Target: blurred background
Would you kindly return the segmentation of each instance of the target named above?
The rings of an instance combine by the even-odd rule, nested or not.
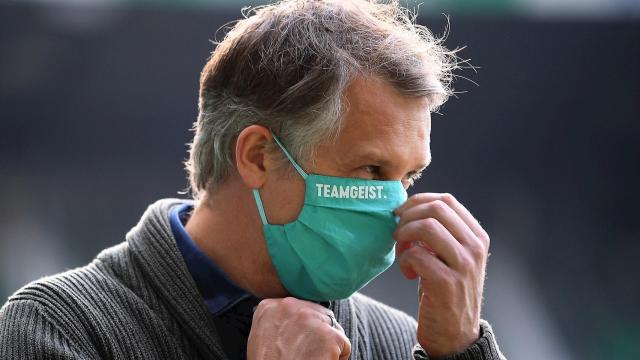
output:
[[[637,262],[640,251],[640,190],[640,0],[451,0],[423,2],[418,20],[442,35],[450,15],[449,48],[467,46],[460,54],[480,69],[459,73],[479,84],[460,79],[455,85],[460,94],[449,101],[433,119],[432,141],[433,163],[413,191],[451,192],[475,214],[493,238],[483,314],[494,326],[501,348],[510,359],[640,359],[640,283]],[[0,1],[0,304],[22,285],[37,278],[86,264],[102,249],[120,242],[148,205],[161,197],[178,197],[187,184],[182,165],[196,115],[199,73],[213,47],[210,41],[222,24],[240,17],[240,7],[256,3],[247,1],[208,1],[74,0]],[[416,315],[416,283],[403,279],[396,265],[364,289],[365,293]]]

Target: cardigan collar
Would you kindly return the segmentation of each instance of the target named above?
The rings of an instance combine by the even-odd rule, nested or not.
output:
[[[173,208],[187,204],[193,204],[191,200],[175,199],[161,199],[148,207],[141,218],[138,224],[127,233],[126,238],[130,245],[135,258],[152,285],[187,333],[194,339],[194,343],[199,349],[203,356],[210,358],[227,359],[220,342],[220,338],[206,306],[177,246],[170,224],[170,214]],[[343,328],[352,345],[352,358],[357,358],[357,333],[355,323],[356,313],[350,298],[331,302],[330,308]]]

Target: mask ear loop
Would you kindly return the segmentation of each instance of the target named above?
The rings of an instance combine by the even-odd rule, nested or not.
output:
[[[305,179],[307,178],[307,174],[297,163],[272,131],[272,137],[276,143],[284,153],[299,174]],[[263,226],[268,224],[266,216],[264,209],[258,189],[253,189],[253,193],[259,213]]]
[[[259,193],[258,189],[253,189],[253,193],[256,203],[259,213],[260,217],[264,226],[268,224],[265,213],[262,203]]]
[[[287,157],[299,174],[305,179],[306,179],[308,175],[307,174],[297,163],[283,145],[276,136],[272,132],[272,136],[276,143],[281,149]]]

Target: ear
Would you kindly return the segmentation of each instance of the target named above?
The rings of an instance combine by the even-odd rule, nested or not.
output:
[[[252,189],[262,187],[267,178],[267,171],[270,167],[271,163],[269,158],[265,152],[265,145],[273,140],[270,130],[260,125],[251,125],[242,130],[237,138],[235,148],[235,161],[237,170],[244,184]]]

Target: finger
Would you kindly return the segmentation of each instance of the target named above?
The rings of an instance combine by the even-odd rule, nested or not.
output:
[[[327,313],[326,312],[320,314],[320,317],[324,323],[328,324],[329,326],[333,328],[337,328],[338,324],[338,323],[333,314]]]
[[[464,206],[451,194],[446,193],[442,195],[442,201],[449,205],[465,222],[476,236],[484,243],[487,248],[489,244],[489,237],[487,233],[480,224],[478,220],[472,215],[468,209]]]
[[[350,341],[346,335],[345,336],[344,331],[340,326],[340,329],[334,329],[337,331],[341,331],[339,340],[340,342],[340,350],[341,350],[339,358],[341,360],[345,360],[349,358],[352,349]]]
[[[458,269],[460,266],[462,257],[465,251],[463,247],[443,225],[436,218],[427,218],[413,221],[404,225],[399,229],[395,238],[400,243],[409,243],[420,242],[451,267]]]
[[[402,254],[403,253],[412,246],[412,243],[410,242],[406,242],[400,243],[398,242],[395,247],[395,255],[396,257],[400,257]],[[396,238],[395,233],[393,237],[394,239]]]
[[[337,341],[339,345],[340,351],[340,359],[348,359],[351,352],[351,344],[343,328],[334,316],[332,311],[331,316],[327,315],[326,317],[332,330],[338,333]],[[333,321],[331,318],[333,316]]]
[[[403,259],[405,255],[408,251],[407,251],[397,257],[399,266],[402,273],[407,279],[412,280],[416,279],[418,276],[411,265],[408,261],[403,261]]]
[[[264,299],[260,301],[260,303],[254,308],[253,317],[253,321],[256,322],[261,318],[264,317],[265,312],[268,312],[268,310],[276,305],[277,301],[276,299]]]
[[[323,306],[309,301],[296,299],[303,306],[298,306],[298,311],[302,310],[311,315],[315,318],[333,328],[334,320],[336,325],[339,325],[332,310],[327,308]]]
[[[420,246],[414,246],[403,254],[399,261],[401,267],[409,267],[420,277],[420,281],[428,285],[437,283],[450,275],[452,270],[440,259],[435,255],[424,248]]]
[[[478,220],[471,214],[469,210],[456,200],[454,196],[448,193],[420,193],[413,195],[401,206],[395,210],[395,214],[399,216],[411,207],[424,203],[436,200],[441,200],[449,205],[463,220],[470,228],[480,241],[488,248],[490,240],[487,233],[480,224]]]
[[[406,200],[403,204],[394,211],[397,216],[400,216],[406,209],[410,208],[419,204],[441,199],[443,194],[437,193],[419,193],[413,195]]]
[[[319,304],[315,303],[311,301],[298,299],[293,297],[288,297],[284,299],[283,298],[283,302],[285,300],[290,302],[293,306],[291,307],[295,307],[302,306],[310,308],[321,314],[324,314],[325,316],[329,314],[333,315],[333,312],[329,309]]]
[[[475,244],[478,242],[474,233],[466,223],[448,204],[441,200],[437,200],[426,203],[422,203],[415,206],[404,211],[398,224],[398,228],[402,227],[404,224],[421,219],[430,218],[435,218],[450,232],[457,241],[464,245]]]

